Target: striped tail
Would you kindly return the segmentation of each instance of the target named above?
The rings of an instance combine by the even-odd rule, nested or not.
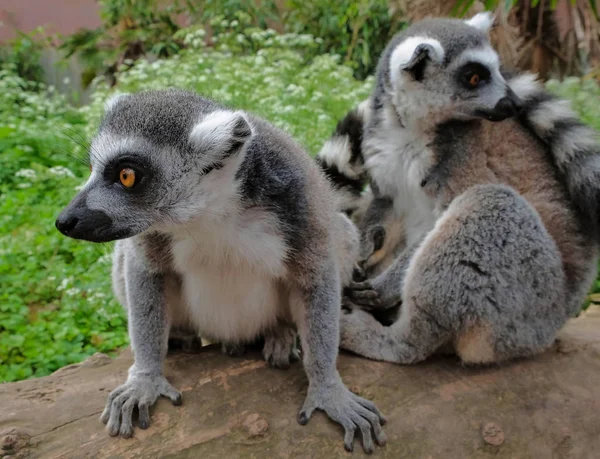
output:
[[[350,216],[364,207],[365,196],[363,192],[368,181],[368,176],[364,167],[364,159],[362,151],[362,141],[363,133],[369,114],[368,100],[362,102],[359,106],[347,113],[343,119],[339,121],[333,134],[325,143],[317,155],[316,160],[328,178],[338,198],[338,208]]]
[[[585,125],[571,108],[569,101],[556,98],[548,93],[532,74],[520,74],[508,80],[508,85],[524,101],[524,107],[520,116],[521,122],[545,144],[559,173],[562,177],[572,201],[586,227],[596,240],[600,242],[600,145],[597,132]]]

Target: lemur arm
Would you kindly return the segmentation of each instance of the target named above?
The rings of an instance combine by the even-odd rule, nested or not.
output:
[[[366,310],[380,310],[393,308],[399,304],[402,300],[402,293],[404,281],[404,277],[410,263],[415,253],[421,244],[425,236],[423,236],[403,251],[386,270],[373,279],[368,280],[361,282],[353,282],[344,292],[351,304],[358,306]]]
[[[373,403],[354,394],[345,387],[336,368],[339,340],[340,288],[339,274],[335,262],[330,259],[320,268],[319,274],[311,284],[299,291],[299,297],[295,299],[299,304],[296,309],[299,314],[297,321],[304,357],[304,364],[309,382],[307,397],[298,417],[298,422],[303,425],[307,423],[315,409],[322,409],[335,421],[341,424],[345,429],[344,443],[346,450],[352,451],[354,434],[357,428],[361,429],[363,445],[366,452],[372,452],[374,448],[371,432],[372,428],[378,445],[385,445],[386,437],[381,426],[385,423],[385,419]]]
[[[101,419],[107,426],[109,433],[114,436],[119,434],[129,438],[133,432],[132,416],[135,406],[139,408],[139,426],[146,429],[149,424],[149,408],[162,395],[167,397],[176,405],[181,404],[181,393],[171,386],[163,375],[162,366],[168,347],[169,321],[164,293],[165,275],[148,270],[139,256],[131,254],[125,259],[127,303],[129,322],[129,333],[135,360],[128,373],[127,381],[112,392],[109,397]]]

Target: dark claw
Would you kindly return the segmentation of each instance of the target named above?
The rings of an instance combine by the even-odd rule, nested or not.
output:
[[[305,425],[308,423],[309,419],[309,418],[306,413],[307,412],[300,412],[298,416],[298,423],[301,425]]]
[[[180,394],[179,393],[173,402],[172,402],[174,406],[181,406],[182,404],[182,395]]]
[[[349,443],[349,444],[344,443],[344,447],[346,451],[351,452],[353,452],[353,443]]]

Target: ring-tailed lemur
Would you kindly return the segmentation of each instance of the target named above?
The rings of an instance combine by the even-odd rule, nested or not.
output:
[[[385,308],[403,301],[399,318],[391,327],[384,327],[365,311],[355,309],[341,317],[342,347],[374,359],[410,364],[425,359],[441,346],[450,343],[464,363],[490,363],[534,354],[548,347],[567,318],[578,311],[596,273],[598,256],[600,189],[600,149],[594,132],[582,124],[564,101],[551,98],[529,74],[506,79],[501,74],[498,56],[489,44],[487,33],[492,18],[484,13],[469,20],[433,19],[416,23],[393,39],[381,58],[370,113],[362,142],[367,173],[383,195],[391,197],[396,218],[401,218],[407,247],[386,271],[371,280],[353,285],[349,292],[350,301],[372,309]]]
[[[90,149],[92,172],[86,185],[57,218],[56,226],[66,236],[96,242],[116,240],[114,280],[116,296],[128,309],[130,337],[135,359],[126,382],[111,393],[101,418],[111,435],[132,436],[132,414],[135,407],[139,408],[139,426],[144,429],[149,423],[149,408],[162,395],[179,405],[182,395],[167,381],[162,371],[170,327],[191,328],[216,341],[235,343],[249,341],[262,334],[271,335],[272,353],[280,341],[288,354],[291,323],[298,326],[309,384],[307,397],[297,419],[305,425],[315,409],[322,409],[345,429],[344,444],[351,451],[355,431],[360,428],[364,450],[373,451],[372,429],[378,444],[385,444],[384,419],[373,403],[348,391],[335,368],[339,340],[340,288],[351,279],[357,232],[350,219],[335,210],[331,188],[315,163],[290,137],[261,119],[241,111],[234,111],[195,94],[179,90],[164,90],[125,95],[108,102],[105,116]]]

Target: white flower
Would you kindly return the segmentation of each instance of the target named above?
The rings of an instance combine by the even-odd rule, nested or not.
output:
[[[71,277],[67,277],[63,279],[60,284],[57,288],[58,291],[61,291],[66,289],[70,282],[72,282],[72,278]]]
[[[75,177],[75,176],[72,171],[67,168],[63,166],[55,166],[48,169],[48,170],[51,174],[62,177]]]
[[[23,189],[31,187],[31,183],[25,182],[26,183],[21,183],[17,185],[18,188]]]
[[[35,179],[36,177],[36,173],[34,170],[30,169],[21,169],[15,173],[15,177],[19,177],[31,179]]]
[[[66,290],[65,289],[65,294],[68,296],[74,296],[80,293],[82,291],[79,289],[74,287]]]

